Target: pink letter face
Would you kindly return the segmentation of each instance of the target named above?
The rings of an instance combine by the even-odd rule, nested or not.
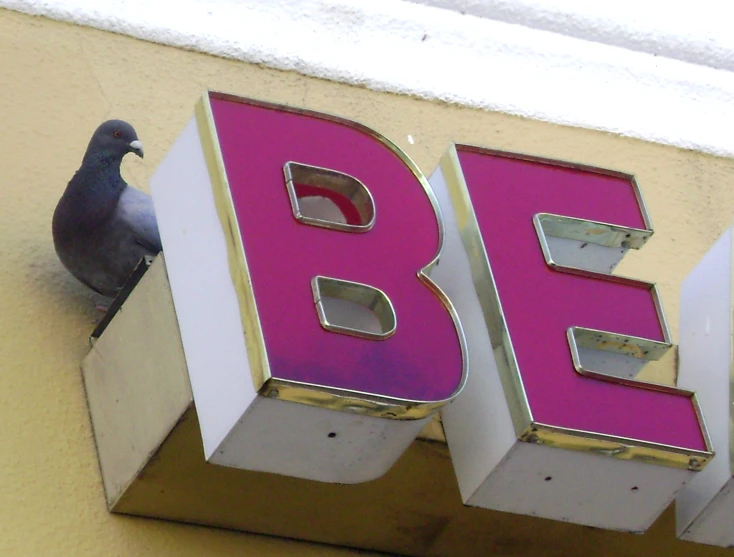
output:
[[[492,339],[493,345],[503,344],[506,373],[511,375],[510,382],[520,386],[525,423],[516,429],[523,439],[553,442],[565,437],[565,446],[603,447],[604,440],[634,448],[621,458],[635,458],[635,447],[653,447],[656,460],[665,462],[668,452],[679,453],[677,465],[697,468],[708,451],[708,439],[692,392],[610,377],[600,373],[585,374],[574,362],[568,339],[576,329],[602,333],[599,347],[608,339],[623,345],[626,339],[637,339],[640,345],[664,345],[669,341],[652,284],[547,263],[534,222],[546,214],[574,222],[576,228],[606,222],[623,235],[626,228],[639,234],[649,228],[632,176],[465,146],[456,146],[455,171],[469,201],[467,210],[475,216],[477,242],[485,248],[487,273],[480,280],[491,282],[498,301],[496,318],[506,333],[506,338]],[[592,441],[586,445],[578,442],[579,436]]]
[[[442,228],[429,185],[414,165],[396,147],[373,131],[348,121],[286,107],[210,94],[210,107],[231,197],[231,222],[241,243],[246,269],[236,268],[233,273],[246,274],[251,285],[250,315],[243,317],[243,322],[256,320],[246,336],[260,335],[260,363],[263,367],[261,394],[331,407],[356,405],[375,415],[419,417],[454,397],[463,385],[465,373],[463,335],[450,302],[422,271],[435,260],[441,248]],[[324,301],[327,296],[368,308],[384,331],[366,335],[334,322]],[[308,217],[299,203],[320,195],[333,202],[345,219],[341,224],[329,225],[329,218]],[[248,352],[254,339],[248,338]]]

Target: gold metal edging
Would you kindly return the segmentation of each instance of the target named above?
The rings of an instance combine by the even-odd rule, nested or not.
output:
[[[633,175],[629,173],[571,161],[562,160],[523,153],[502,150],[484,147],[476,145],[462,143],[460,146],[463,151],[475,153],[531,162],[548,165],[556,167],[569,168],[627,180],[634,182],[633,188],[636,193],[636,197],[641,201],[641,193]],[[643,209],[643,220],[647,224],[650,219],[644,219],[647,211]]]
[[[384,291],[366,284],[317,275],[311,281],[313,296],[320,322],[323,328],[330,331],[371,340],[386,340],[394,334],[397,328],[397,317],[391,300]],[[335,292],[341,290],[351,294],[340,298],[350,301],[370,310],[385,330],[380,333],[358,329],[330,322],[323,305],[323,297],[328,296],[323,291],[331,287]],[[359,302],[358,298],[364,299],[364,293],[371,293],[372,300],[368,307]],[[362,295],[350,295],[355,292],[360,292]]]
[[[636,381],[631,383],[655,390],[671,390],[691,397],[707,451],[700,451],[589,432],[545,425],[533,420],[492,271],[458,157],[458,146],[454,143],[442,158],[440,164],[457,218],[457,225],[471,264],[474,283],[483,311],[503,387],[516,433],[520,440],[569,449],[596,453],[619,458],[639,460],[672,467],[699,470],[705,466],[713,456],[711,440],[695,393],[674,387]],[[472,146],[460,145],[461,150],[578,169],[631,180],[646,226],[651,222],[638,187],[632,175],[584,165]],[[655,284],[571,267],[564,267],[553,262],[541,223],[537,214],[534,223],[544,255],[549,265],[566,272],[622,282],[630,281],[649,285],[652,292],[658,317],[665,342],[660,344],[670,345],[670,334]],[[576,350],[575,364],[579,361],[575,338],[570,351]],[[604,376],[604,380],[612,380],[612,376]]]
[[[635,176],[630,174],[628,177],[639,206],[645,227],[649,231],[651,237],[654,233],[652,219],[647,209],[647,205],[644,199],[644,196]]]
[[[627,230],[631,233],[640,233],[649,232],[648,237],[652,234],[651,231],[626,227],[618,225],[613,225],[598,221],[591,221],[583,219],[566,217],[559,215],[548,213],[536,213],[533,218],[533,224],[547,265],[560,271],[594,278],[598,278],[626,283],[648,284],[654,287],[654,283],[598,271],[594,271],[572,266],[560,264],[553,259],[547,237],[569,238],[569,235],[546,234],[544,222],[552,219],[557,223],[563,221],[585,222],[602,227],[614,228],[620,231]],[[631,243],[627,246],[636,249],[640,249]],[[595,243],[593,240],[589,239],[588,242]],[[614,245],[605,247],[617,247]]]
[[[652,235],[652,230],[629,227],[603,222],[549,213],[539,213],[534,216],[536,229],[540,225],[545,235],[551,237],[562,238],[596,244],[604,247],[640,249]],[[581,228],[586,233],[578,233]],[[607,241],[600,240],[607,237]]]
[[[567,428],[557,427],[539,423],[532,423],[519,439],[527,442],[608,456],[625,460],[635,460],[668,467],[700,471],[710,462],[714,455],[710,448],[710,440],[706,438],[707,451],[703,451],[643,441],[635,439],[601,434]]]
[[[293,214],[295,219],[302,223],[325,228],[347,232],[356,233],[362,233],[367,232],[373,228],[376,218],[376,208],[372,194],[366,186],[358,179],[348,174],[330,169],[291,161],[287,161],[283,167],[284,176]],[[293,170],[294,167],[305,169],[309,169],[315,172],[320,172],[329,175],[337,175],[353,182],[359,186],[364,192],[372,210],[372,216],[366,224],[356,225],[336,222],[304,215],[301,211],[297,193],[295,187],[296,181]],[[359,210],[355,202],[355,206]]]
[[[624,284],[644,285],[648,287],[652,296],[663,338],[662,342],[629,335],[622,335],[611,332],[571,326],[567,330],[567,338],[574,366],[578,373],[599,380],[658,391],[687,396],[691,398],[707,452],[698,454],[691,461],[697,464],[690,469],[702,469],[713,456],[713,450],[708,430],[695,394],[691,391],[673,386],[653,382],[624,378],[584,368],[581,363],[578,347],[578,335],[587,333],[606,338],[610,345],[620,345],[611,351],[646,360],[657,360],[672,347],[672,339],[656,283],[558,264],[553,260],[543,224],[544,217],[558,218],[561,216],[544,213],[534,215],[533,222],[545,260],[547,265],[561,272]],[[650,222],[644,202],[635,181],[636,198],[646,224]],[[654,452],[657,464],[665,464],[665,445],[654,445]],[[645,232],[640,229],[611,225],[590,220],[595,225],[610,227],[620,231],[628,230],[634,233]],[[680,451],[671,449],[669,453],[671,457],[669,466],[678,466],[682,460],[675,455]],[[648,454],[638,451],[628,451],[624,454]],[[631,248],[638,249],[641,245],[630,244]],[[708,454],[708,458],[702,460],[700,456]],[[612,441],[615,437],[604,437]],[[651,229],[647,238],[653,234]],[[621,345],[617,340],[622,339]]]
[[[672,347],[672,339],[662,306],[657,285],[651,282],[608,273],[600,272],[567,265],[560,264],[553,260],[542,221],[544,216],[557,216],[544,213],[539,213],[533,216],[533,222],[545,261],[548,266],[560,272],[623,284],[630,285],[646,285],[651,292],[662,334],[664,343]],[[622,229],[626,227],[616,227]],[[606,333],[612,335],[616,333]],[[606,223],[598,223],[603,225]]]
[[[436,296],[451,316],[460,346],[462,361],[461,379],[454,393],[446,399],[434,401],[418,401],[382,396],[372,393],[344,390],[321,385],[273,378],[267,366],[267,377],[259,389],[259,395],[325,408],[373,416],[410,420],[427,417],[456,397],[466,385],[468,360],[465,336],[456,309],[448,297],[427,275],[438,262],[444,244],[444,223],[437,200],[426,178],[412,160],[393,142],[369,127],[337,116],[209,90],[205,95],[202,104],[211,132],[215,131],[209,100],[213,98],[314,117],[347,126],[366,134],[382,143],[404,163],[420,183],[433,208],[438,228],[438,247],[435,257],[424,267],[417,272],[417,276]],[[229,220],[234,213],[231,197],[228,193],[223,200],[227,207],[220,219],[225,230],[234,222]],[[249,281],[241,240],[238,233],[234,239],[239,241],[240,252],[235,252],[234,264],[244,271]],[[251,305],[256,310],[251,289],[237,288],[238,299],[251,295]],[[258,319],[257,330],[260,334],[257,345],[258,350],[263,349],[262,357],[267,365],[267,358]],[[219,156],[218,163],[223,164],[215,136],[211,136]],[[259,319],[255,313],[251,318]],[[221,175],[226,179],[226,172]]]
[[[598,350],[605,350],[648,361],[660,359],[672,346],[671,337],[662,307],[657,286],[653,283],[636,279],[559,264],[553,260],[544,225],[544,221],[549,218],[555,219],[555,222],[561,222],[559,215],[540,213],[533,216],[533,222],[546,263],[550,267],[558,271],[581,276],[623,284],[646,286],[650,291],[663,337],[663,342],[634,336],[576,326],[572,326],[567,329],[567,337],[575,369],[580,374],[606,381],[674,393],[685,392],[675,387],[656,383],[624,378],[584,368],[581,363],[578,349],[580,336],[599,336],[599,343],[609,345],[605,348],[589,347]],[[593,221],[587,221],[601,227],[612,227],[621,234],[626,231],[645,232],[637,229]],[[583,221],[583,219],[574,219],[574,221]]]
[[[714,457],[715,453],[713,445],[702,409],[696,392],[690,390],[692,403],[699,423],[706,448],[706,452],[710,454],[710,459]]]
[[[559,167],[575,169],[611,177],[620,178],[628,181],[638,202],[645,229],[649,231],[651,237],[654,233],[652,220],[647,208],[642,191],[635,176],[629,173],[585,164],[572,161],[567,161],[527,154],[494,149],[468,144],[461,144],[462,148],[468,152],[478,153],[531,162]]]
[[[476,217],[472,207],[468,189],[458,157],[456,144],[452,144],[440,160],[439,165],[445,180],[456,216],[459,233],[470,263],[474,287],[478,297],[490,339],[495,359],[516,435],[520,436],[533,421],[533,417],[515,355],[497,288]]]
[[[271,377],[270,369],[251,279],[227,178],[227,174],[219,144],[214,120],[208,94],[204,94],[197,104],[195,110],[196,120],[202,147],[209,173],[215,206],[225,237],[227,249],[230,274],[236,292],[252,378],[256,390],[260,390]]]
[[[600,351],[606,351],[648,361],[660,359],[671,347],[670,343],[650,339],[633,335],[619,334],[597,329],[576,326],[568,328],[567,333],[580,348],[587,348]]]
[[[567,338],[576,371],[582,375],[609,382],[642,388],[655,391],[684,395],[693,395],[692,391],[666,384],[620,377],[584,368],[581,363],[578,348],[577,331],[588,332],[609,337],[619,336],[630,340],[629,344],[636,345],[639,350],[645,347],[645,343],[657,344],[659,350],[665,348],[666,353],[670,346],[666,343],[660,343],[639,337],[618,335],[604,331],[579,327],[568,327],[567,332]],[[614,349],[607,351],[632,357],[642,360],[655,360],[662,356],[661,354],[635,354],[633,350]]]
[[[271,378],[259,392],[261,396],[345,412],[361,415],[399,420],[415,420],[427,417],[445,405],[447,401],[442,400],[438,401],[418,402],[412,400],[393,397],[381,397],[364,391],[348,391],[343,389],[326,387],[296,381]]]

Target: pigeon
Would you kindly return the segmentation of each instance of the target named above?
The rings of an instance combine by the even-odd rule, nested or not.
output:
[[[92,135],[80,167],[68,184],[54,212],[52,223],[53,240],[57,255],[68,271],[84,284],[100,294],[111,298],[116,295],[142,258],[158,254],[162,248],[151,196],[128,185],[121,176],[120,167],[123,157],[131,152],[143,158],[143,148],[133,127],[122,120],[110,120],[101,124]]]

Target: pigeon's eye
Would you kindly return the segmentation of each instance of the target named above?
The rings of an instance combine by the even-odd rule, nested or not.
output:
[[[114,132],[113,130],[113,136],[116,138],[120,138],[122,134],[121,133],[119,130],[115,130]]]

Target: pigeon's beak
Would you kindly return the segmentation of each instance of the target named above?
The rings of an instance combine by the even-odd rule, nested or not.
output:
[[[138,140],[134,140],[129,144],[130,150],[141,158],[144,158],[144,154],[142,142]]]

